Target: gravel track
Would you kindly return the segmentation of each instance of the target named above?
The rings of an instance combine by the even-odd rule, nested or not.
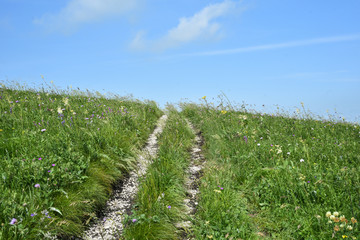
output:
[[[200,179],[203,174],[203,169],[206,162],[204,157],[202,153],[201,147],[203,144],[203,139],[201,135],[190,122],[186,119],[189,126],[192,130],[195,135],[196,133],[195,140],[195,144],[191,150],[191,160],[190,165],[187,171],[188,176],[185,182],[187,191],[186,197],[184,200],[187,215],[191,218],[193,218],[196,212],[197,205],[198,205],[199,184]],[[183,240],[188,240],[192,239],[191,234],[192,221],[184,221],[182,222],[176,223],[176,227],[183,232],[182,237]]]
[[[84,233],[83,238],[87,240],[93,239],[106,240],[119,239],[122,233],[124,227],[122,223],[124,219],[124,214],[131,210],[131,205],[138,190],[139,183],[138,179],[145,174],[148,166],[151,162],[151,159],[156,156],[158,148],[157,141],[157,137],[163,130],[167,119],[167,115],[163,115],[158,121],[155,129],[148,139],[147,144],[138,157],[137,162],[137,169],[130,172],[127,178],[120,182],[121,186],[116,186],[112,198],[108,201],[104,210],[102,219],[97,219],[91,227]]]

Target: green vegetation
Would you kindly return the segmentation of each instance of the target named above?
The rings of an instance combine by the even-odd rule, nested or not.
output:
[[[152,239],[156,240],[167,239],[180,239],[179,234],[174,224],[183,220],[187,217],[184,214],[185,207],[183,202],[185,195],[184,181],[186,176],[186,171],[189,166],[190,158],[190,149],[193,143],[194,136],[183,117],[174,109],[170,107],[168,113],[169,118],[165,127],[159,139],[159,147],[158,156],[149,167],[146,176],[141,183],[133,214],[126,219],[127,227],[124,235],[126,239]]]
[[[99,210],[105,203],[111,192],[112,184],[126,174],[133,166],[136,151],[143,146],[148,136],[152,131],[157,120],[162,114],[154,102],[143,103],[139,101],[117,97],[107,98],[98,93],[82,92],[78,91],[62,92],[53,88],[46,91],[39,91],[28,89],[22,89],[3,85],[0,89],[0,176],[0,221],[1,225],[0,239],[45,239],[55,235],[62,236],[80,235],[84,228],[84,223],[88,223],[96,215],[94,211]]]
[[[356,221],[360,216],[359,198],[360,194],[360,130],[358,125],[341,122],[313,120],[306,114],[307,118],[296,118],[249,113],[244,108],[236,112],[231,106],[228,110],[212,107],[208,103],[204,105],[182,104],[183,112],[203,133],[205,140],[205,156],[209,163],[204,175],[200,189],[201,195],[194,230],[198,239],[232,239],[236,238],[249,239],[267,238],[278,239],[335,239],[345,238],[354,239],[360,235],[360,230]]]
[[[184,233],[176,228],[176,223],[191,220],[193,224],[190,235],[196,239],[353,239],[360,236],[360,231],[357,221],[360,217],[360,153],[360,127],[356,124],[312,119],[309,113],[298,110],[295,116],[282,114],[270,115],[250,112],[243,107],[236,111],[232,106],[226,107],[221,103],[217,108],[207,102],[204,96],[205,104],[198,105],[186,103],[181,104],[182,113],[170,106],[167,110],[168,118],[166,125],[158,140],[158,156],[152,160],[145,176],[140,179],[140,186],[131,214],[125,218],[124,239],[181,239]],[[163,113],[154,102],[143,102],[117,97],[107,98],[98,93],[74,91],[63,92],[53,88],[40,91],[3,86],[0,89],[0,182],[0,239],[50,239],[56,236],[64,238],[82,233],[86,224],[101,210],[111,193],[113,184],[120,180],[135,166],[135,157],[154,128],[157,120]],[[190,150],[194,143],[194,136],[186,121],[187,117],[204,136],[203,151],[206,161],[200,181],[196,216],[186,216],[184,202],[186,195],[185,180],[191,157]]]

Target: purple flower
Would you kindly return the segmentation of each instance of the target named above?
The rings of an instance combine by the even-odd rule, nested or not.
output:
[[[248,139],[245,135],[244,138],[245,143],[249,142],[248,141]]]
[[[51,171],[52,170],[48,170],[49,174]]]
[[[42,160],[41,156],[40,158],[39,156],[38,160]]]
[[[13,218],[10,223],[12,225],[16,224],[17,223],[17,219],[15,218]]]
[[[223,190],[223,187],[219,188],[222,190]]]
[[[170,205],[166,208],[171,209],[171,206]]]
[[[307,183],[310,183],[310,181],[307,181]]]
[[[52,164],[53,168],[55,165],[56,164]]]
[[[137,220],[138,219],[132,219],[132,221],[134,224]]]
[[[41,132],[45,132],[47,130],[45,129],[41,129]]]
[[[36,188],[40,188],[40,184],[35,184],[34,187]]]
[[[37,214],[35,213],[33,213],[32,212],[31,217],[33,217]]]

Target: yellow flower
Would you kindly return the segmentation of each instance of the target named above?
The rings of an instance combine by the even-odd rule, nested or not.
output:
[[[4,130],[0,129],[0,133],[1,132]]]
[[[69,105],[68,104],[69,99],[68,98],[64,98],[63,101],[65,106]]]
[[[343,239],[349,237],[346,235],[342,235],[342,237]]]
[[[352,224],[353,223],[357,223],[357,221],[353,216],[351,219]]]
[[[226,114],[228,112],[226,110],[222,110],[221,112],[222,114]]]
[[[206,98],[206,96],[204,96],[201,98],[205,100]]]

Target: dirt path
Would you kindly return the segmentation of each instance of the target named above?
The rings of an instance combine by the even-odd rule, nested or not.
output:
[[[201,147],[203,144],[203,139],[199,132],[195,129],[193,125],[187,120],[188,125],[192,130],[195,135],[196,133],[195,140],[195,144],[191,150],[191,160],[190,165],[187,171],[188,175],[186,180],[187,198],[183,200],[187,209],[187,214],[191,220],[193,219],[195,214],[198,203],[200,179],[202,175],[202,170],[206,162],[204,157],[202,153]],[[190,231],[192,224],[190,220],[176,223],[176,227],[182,230],[183,234],[182,239],[187,240],[191,239],[191,231]]]
[[[125,213],[131,209],[131,204],[138,190],[139,183],[138,179],[146,173],[147,168],[150,163],[152,158],[156,156],[158,148],[157,143],[157,135],[162,133],[166,121],[168,116],[164,115],[158,120],[157,126],[152,134],[149,136],[146,147],[142,151],[137,160],[137,169],[129,173],[129,177],[123,180],[122,186],[115,187],[115,190],[111,199],[107,203],[104,212],[104,216],[102,219],[98,219],[84,234],[83,238],[87,240],[90,239],[99,239],[103,240],[118,239],[122,232],[124,227],[122,223]]]

